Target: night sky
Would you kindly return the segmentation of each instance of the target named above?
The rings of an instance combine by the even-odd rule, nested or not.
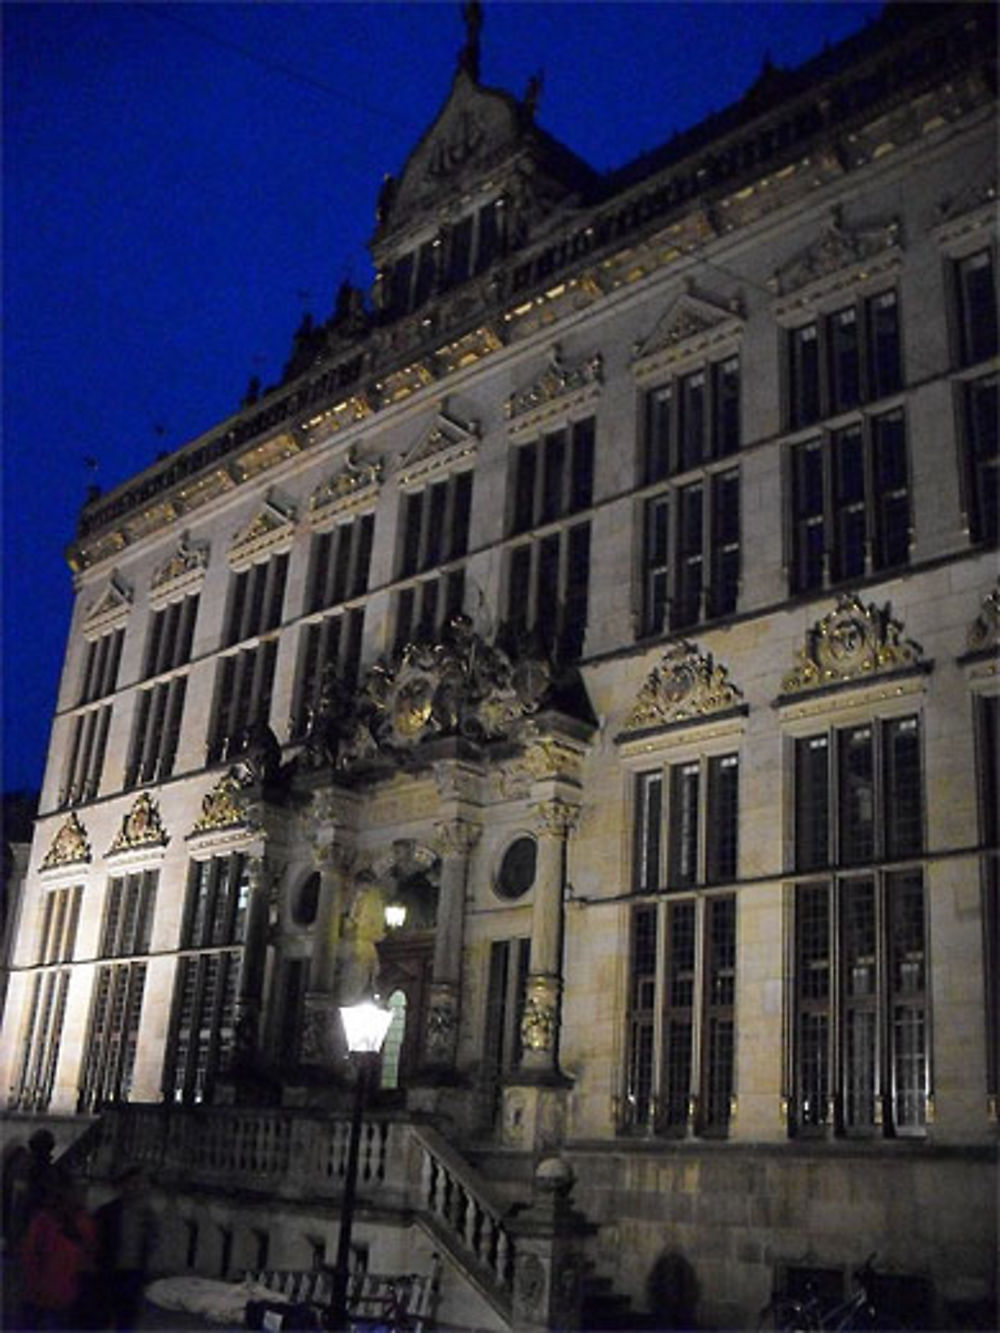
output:
[[[324,321],[343,278],[367,289],[373,276],[366,248],[382,173],[397,173],[447,97],[464,33],[457,3],[318,4],[3,4],[3,790],[40,785],[72,600],[72,581],[63,557],[89,483],[111,488],[233,413],[255,373],[265,386],[277,382],[303,312]],[[878,16],[877,3],[486,3],[482,39],[482,82],[522,95],[532,74],[545,71],[538,122],[598,169],[617,167],[739,98],[758,75],[766,51],[777,65],[794,66]]]

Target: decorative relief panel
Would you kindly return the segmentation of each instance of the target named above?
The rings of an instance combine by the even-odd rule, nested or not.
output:
[[[353,511],[373,501],[377,493],[383,472],[383,463],[381,459],[361,459],[356,445],[352,445],[346,452],[340,469],[314,489],[310,497],[308,509],[310,521],[318,523],[331,516]]]
[[[111,855],[140,848],[165,846],[169,840],[169,836],[163,826],[158,806],[147,792],[138,796],[131,809],[124,817],[119,831],[106,854]]]
[[[649,729],[666,727],[679,722],[693,721],[740,707],[743,700],[742,692],[728,680],[728,668],[715,664],[711,654],[699,654],[694,644],[684,641],[670,647],[661,661],[649,674],[626,721],[619,739],[625,739],[631,734]]]
[[[399,464],[399,482],[404,486],[423,481],[432,474],[444,472],[458,464],[475,458],[480,436],[480,423],[474,420],[466,421],[448,413],[444,403],[433,425],[402,458]]]
[[[506,403],[506,416],[519,430],[531,428],[552,416],[593,400],[599,396],[603,382],[603,360],[599,352],[571,366],[564,364],[559,344],[552,346],[548,367],[536,381],[511,395]]]
[[[775,312],[780,315],[783,310],[865,280],[884,270],[895,268],[900,261],[901,227],[897,218],[866,227],[851,228],[844,224],[842,209],[838,203],[831,211],[830,221],[818,240],[776,270],[770,284],[780,297],[795,295],[794,301],[780,303]]]
[[[250,809],[245,785],[230,771],[222,777],[203,799],[201,814],[192,829],[189,838],[208,833],[214,833],[238,829],[252,832],[257,825]]]
[[[248,524],[235,535],[229,550],[229,561],[234,569],[240,569],[258,560],[288,549],[294,537],[295,511],[292,505],[271,495],[265,501],[261,508]]]
[[[84,827],[75,812],[70,814],[55,835],[48,851],[41,864],[41,870],[46,870],[91,862],[91,848]]]
[[[666,310],[648,337],[633,346],[632,369],[640,381],[659,374],[673,362],[690,357],[705,355],[721,344],[731,342],[742,334],[743,324],[739,301],[735,300],[727,305],[717,299],[696,294],[693,285],[689,283],[686,290]]]
[[[804,647],[798,651],[799,665],[783,679],[782,694],[798,694],[826,686],[865,680],[876,676],[904,670],[921,665],[922,653],[918,645],[902,637],[902,626],[890,617],[887,608],[880,610],[872,603],[865,607],[856,595],[843,595],[836,607],[808,631]]]
[[[87,638],[95,638],[124,626],[132,606],[132,591],[115,570],[111,575],[106,589],[86,610],[83,620],[82,629]]]
[[[200,588],[203,582],[209,559],[209,544],[201,542],[192,542],[186,532],[181,535],[174,553],[154,571],[150,584],[150,605],[156,610],[168,601],[190,594]]]

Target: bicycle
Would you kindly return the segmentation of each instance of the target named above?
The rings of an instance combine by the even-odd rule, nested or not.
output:
[[[825,1308],[814,1287],[808,1286],[804,1298],[776,1292],[761,1312],[758,1321],[758,1331],[772,1330],[776,1333],[819,1333],[823,1330],[833,1330],[837,1333],[902,1329],[902,1325],[892,1316],[877,1308],[872,1292],[874,1281],[874,1252],[853,1275],[855,1289],[849,1297]]]

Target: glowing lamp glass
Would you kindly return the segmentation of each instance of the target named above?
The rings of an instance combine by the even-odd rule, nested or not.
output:
[[[352,1006],[342,1006],[340,1012],[349,1051],[353,1053],[376,1053],[380,1051],[392,1019],[391,1013],[369,1000]]]

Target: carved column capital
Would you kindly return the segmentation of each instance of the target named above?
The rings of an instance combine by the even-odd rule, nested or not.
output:
[[[536,819],[536,831],[539,837],[563,840],[575,826],[579,817],[580,809],[579,805],[557,798],[537,802],[531,807]]]
[[[481,825],[460,818],[435,822],[434,849],[443,860],[455,857],[466,857],[479,841],[482,832]]]

